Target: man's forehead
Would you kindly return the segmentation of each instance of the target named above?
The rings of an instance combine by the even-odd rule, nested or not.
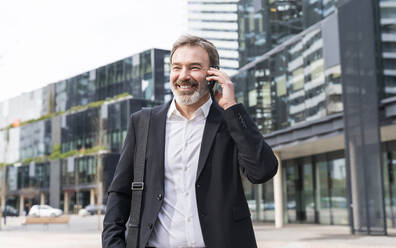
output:
[[[172,65],[179,65],[186,64],[191,66],[194,65],[202,66],[204,63],[202,62],[198,62],[197,60],[197,62],[181,61],[174,61],[173,60]]]
[[[208,63],[209,61],[209,56],[206,50],[203,48],[199,46],[191,46],[185,45],[187,46],[182,46],[176,49],[172,57],[172,64],[183,63],[187,62],[190,64],[199,64]]]

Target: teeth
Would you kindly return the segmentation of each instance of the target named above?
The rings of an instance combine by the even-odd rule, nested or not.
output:
[[[179,86],[183,89],[187,89],[191,88],[191,86]]]

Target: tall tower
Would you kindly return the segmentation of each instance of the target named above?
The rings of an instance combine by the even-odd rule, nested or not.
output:
[[[188,34],[200,36],[214,43],[218,50],[220,58],[220,67],[231,76],[236,73],[239,67],[238,42],[238,23],[237,6],[238,0],[184,0],[186,9],[185,13],[186,17],[186,24],[183,30]]]

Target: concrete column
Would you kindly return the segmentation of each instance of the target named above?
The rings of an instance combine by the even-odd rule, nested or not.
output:
[[[41,192],[43,193],[40,193],[40,204],[43,205],[45,204],[45,193]]]
[[[90,204],[93,205],[95,204],[95,189],[91,189],[90,192]]]
[[[50,175],[49,196],[49,204],[53,207],[58,208],[60,207],[61,187],[61,161],[59,160],[51,160],[50,169]]]
[[[69,196],[68,192],[64,192],[64,214],[67,215],[69,214]]]
[[[283,202],[283,194],[282,173],[282,165],[281,161],[280,154],[281,153],[277,152],[275,154],[278,160],[279,168],[278,166],[278,171],[274,178],[273,182],[274,184],[274,197],[275,217],[275,227],[278,228],[282,228],[284,223],[283,216],[284,215],[283,210],[284,209]]]
[[[256,218],[257,221],[262,221],[263,219],[263,213],[261,205],[262,201],[262,194],[263,190],[262,189],[263,185],[261,184],[257,184],[259,185],[256,185]]]
[[[20,195],[20,199],[19,204],[20,202],[19,207],[19,212],[20,216],[25,216],[23,215],[24,207],[24,199],[23,195]],[[26,214],[28,214],[27,212]]]
[[[4,208],[5,206],[6,201],[5,196],[6,195],[2,195],[0,200],[1,204],[0,203],[1,208]]]

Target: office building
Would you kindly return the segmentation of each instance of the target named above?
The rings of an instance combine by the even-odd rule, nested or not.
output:
[[[196,35],[204,38],[214,43],[218,50],[220,58],[220,68],[230,75],[232,75],[236,73],[239,67],[238,52],[238,19],[237,6],[238,0],[185,0],[187,26],[186,32],[192,35]]]
[[[135,55],[58,82],[0,103],[1,116],[0,145],[1,156],[0,177],[0,189],[1,203],[15,207],[21,214],[35,204],[46,204],[63,209],[65,213],[76,213],[81,207],[106,201],[106,191],[111,181],[127,130],[128,121],[130,114],[143,108],[157,105],[171,98],[169,86],[169,50],[151,49]]]
[[[353,233],[386,234],[389,227],[396,227],[396,93],[396,0],[281,0],[195,1],[191,0],[188,17],[197,34],[213,40],[220,50],[231,51],[233,55],[220,55],[235,59],[238,52],[240,69],[232,79],[235,84],[237,100],[245,105],[260,130],[279,158],[280,168],[275,178],[263,185],[252,185],[244,178],[244,187],[253,220],[274,223],[279,227],[286,223],[306,223],[332,225],[348,225]],[[23,95],[0,104],[0,150],[4,156],[0,160],[8,165],[0,168],[1,201],[20,209],[41,202],[62,208],[70,213],[88,204],[100,201],[111,180],[126,131],[128,115],[144,106],[152,106],[170,99],[169,79],[169,51],[153,49]],[[238,27],[237,39],[224,39],[228,30],[235,29],[235,22]],[[239,45],[228,45],[236,40]],[[222,64],[223,69],[229,69],[226,64]]]
[[[236,85],[238,101],[244,102],[267,141],[278,155],[281,165],[279,173],[272,182],[257,186],[244,183],[253,216],[256,220],[273,222],[279,227],[284,223],[308,223],[350,225],[352,233],[386,234],[389,227],[395,227],[396,199],[394,178],[396,171],[395,155],[396,135],[396,111],[394,61],[396,26],[396,1],[342,0],[293,1],[279,0],[241,1],[237,10],[241,13],[239,21],[240,59],[241,68],[233,80]]]

